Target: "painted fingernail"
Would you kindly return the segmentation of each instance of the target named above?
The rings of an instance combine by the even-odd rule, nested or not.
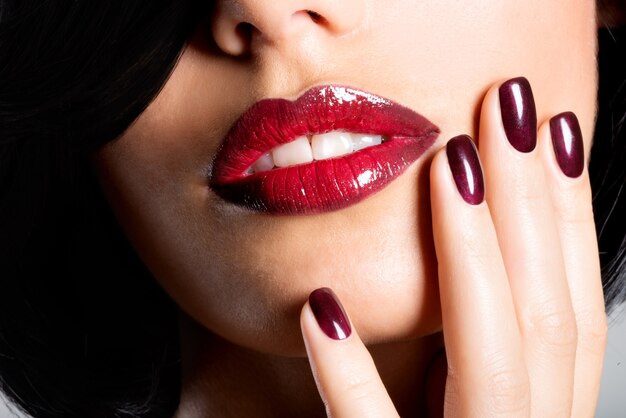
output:
[[[446,148],[446,152],[451,171],[458,190],[464,200],[468,203],[474,205],[480,204],[484,199],[484,182],[482,169],[479,157],[474,143],[470,137],[466,135],[460,135],[448,141]]]
[[[507,81],[500,86],[499,91],[501,114],[503,125],[507,138],[513,147],[520,152],[527,153],[533,151],[536,145],[537,139],[537,121],[536,110],[532,90],[527,79],[523,77],[519,77]]]
[[[351,333],[351,326],[344,310],[338,299],[332,290],[328,288],[321,288],[312,292],[309,297],[309,303],[316,319],[323,332],[329,337],[335,340],[342,340],[348,338]]]
[[[578,120],[575,114],[571,112],[565,112],[551,118],[550,123],[550,130],[555,153],[558,164],[565,175],[572,178],[576,178],[582,174],[584,167],[584,155],[582,135]]]

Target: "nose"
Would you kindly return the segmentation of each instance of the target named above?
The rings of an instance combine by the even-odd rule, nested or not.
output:
[[[212,23],[212,30],[215,43],[226,53],[235,56],[241,55],[261,44],[277,45],[296,41],[315,32],[337,37],[346,35],[358,29],[364,19],[364,0],[218,0],[215,4]]]

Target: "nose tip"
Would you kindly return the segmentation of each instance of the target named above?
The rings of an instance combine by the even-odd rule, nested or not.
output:
[[[212,31],[216,44],[227,54],[238,56],[244,54],[259,42],[277,45],[290,42],[297,42],[298,38],[314,32],[331,36],[340,37],[355,31],[364,19],[364,0],[295,0],[221,0],[216,2],[212,20]]]

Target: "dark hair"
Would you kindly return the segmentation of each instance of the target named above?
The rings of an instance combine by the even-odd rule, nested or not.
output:
[[[147,0],[141,1],[1,0],[0,5],[0,389],[27,413],[36,417],[102,417],[171,416],[177,404],[179,388],[178,340],[175,307],[150,277],[127,243],[101,194],[88,162],[90,153],[122,133],[148,105],[166,81],[204,8],[192,0]]]
[[[626,25],[612,29],[608,28],[599,31],[599,73],[598,112],[589,168],[593,197],[594,214],[597,232],[605,300],[608,314],[618,305],[626,300],[626,223],[623,218],[626,213],[626,67],[623,60],[626,55]]]
[[[206,1],[180,0],[158,0],[103,2],[84,0],[0,0],[0,389],[25,412],[36,417],[170,417],[175,411],[179,397],[180,372],[176,309],[136,257],[115,220],[89,167],[89,154],[120,135],[150,103],[167,80],[192,30],[211,7]],[[620,217],[626,205],[625,180],[626,133],[622,126],[626,112],[625,67],[616,67],[624,53],[624,30],[601,33],[600,74],[600,113],[591,163],[596,218],[608,309],[626,298],[626,227]]]

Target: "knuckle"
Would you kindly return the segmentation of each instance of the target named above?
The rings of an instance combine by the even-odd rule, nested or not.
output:
[[[444,410],[452,416],[463,415],[456,412],[465,411],[469,408],[479,412],[484,416],[500,416],[505,417],[527,415],[530,409],[530,379],[526,368],[523,362],[516,364],[511,364],[508,357],[496,352],[485,354],[486,362],[479,373],[473,376],[469,375],[463,370],[455,370],[449,366],[445,389]]]
[[[599,356],[603,355],[606,347],[608,336],[608,321],[604,309],[595,309],[578,313],[577,318],[579,338],[577,343],[586,351]]]
[[[591,191],[586,183],[583,187],[578,187],[565,191],[561,190],[558,199],[556,199],[555,209],[559,217],[566,223],[570,223],[575,225],[580,224],[587,224],[594,221]]]
[[[549,307],[542,309],[537,313],[531,315],[526,328],[526,332],[531,334],[540,341],[544,348],[555,354],[564,355],[574,355],[578,340],[578,328],[575,315],[571,307],[560,307],[555,304],[548,304]]]
[[[517,194],[517,199],[525,202],[526,204],[533,205],[544,202],[546,199],[546,194],[541,192],[541,189],[537,188],[529,187],[526,183],[521,183],[516,185],[515,189]]]
[[[487,376],[487,384],[490,401],[490,409],[495,414],[507,416],[514,413],[519,413],[528,410],[530,403],[530,388],[529,379],[526,369],[521,368],[504,368],[493,372]]]
[[[359,403],[370,400],[376,389],[375,385],[371,379],[364,376],[354,375],[345,382],[345,386],[343,388],[343,399],[350,399],[352,402]]]
[[[578,207],[578,208],[561,207],[558,211],[558,215],[561,220],[564,224],[569,225],[574,228],[579,228],[586,225],[593,225],[595,221],[593,217],[593,209],[584,207],[582,208]]]
[[[490,266],[497,262],[499,254],[487,251],[484,245],[480,245],[481,241],[484,241],[484,235],[476,232],[483,232],[481,231],[471,230],[468,227],[467,230],[459,232],[459,239],[453,243],[456,253],[465,255],[464,259],[468,265],[468,269],[474,269],[483,270],[485,267]]]
[[[512,193],[510,198],[515,201],[522,202],[526,205],[534,206],[535,205],[542,205],[549,200],[549,194],[545,192],[545,188],[535,186],[545,184],[545,180],[543,176],[543,172],[538,170],[534,170],[531,172],[524,170],[523,171],[519,171],[512,181],[511,187],[515,193]]]

